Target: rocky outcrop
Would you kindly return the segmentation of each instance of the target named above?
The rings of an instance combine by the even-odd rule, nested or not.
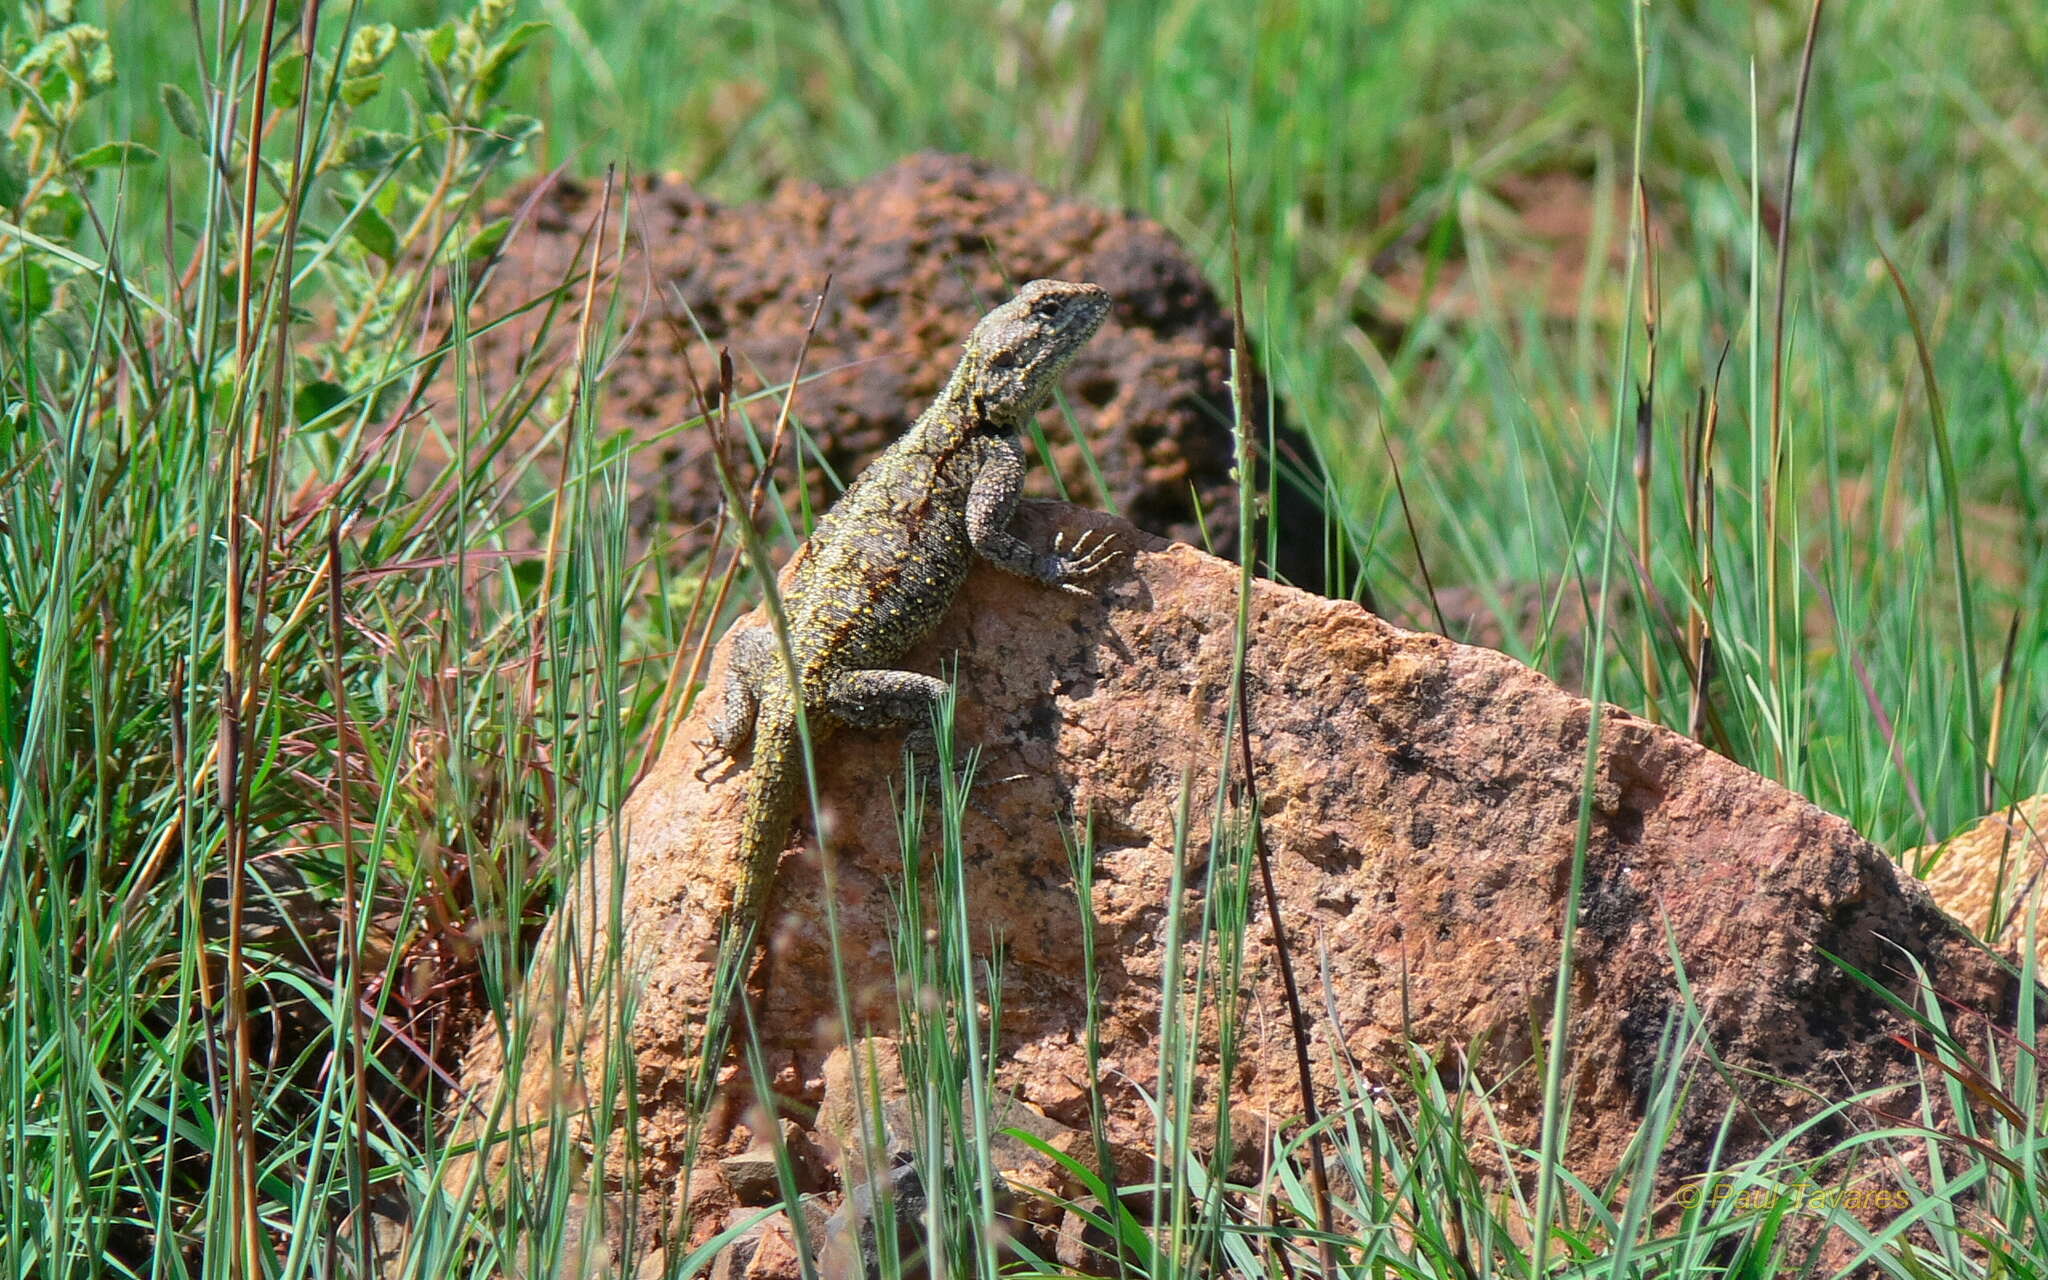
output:
[[[1542,1081],[1530,1063],[1547,1023],[1580,811],[1592,706],[1501,654],[1394,627],[1356,606],[1261,582],[1253,606],[1251,726],[1278,892],[1305,979],[1319,1072],[1339,1050],[1381,1081],[1404,1080],[1413,1041],[1447,1074],[1487,1084],[1508,1143],[1535,1143]],[[1681,736],[1610,707],[1601,715],[1568,1034],[1574,1115],[1566,1163],[1594,1186],[1615,1173],[1655,1083],[1660,1039],[1683,1005],[1674,950],[1717,1067],[1694,1072],[1664,1152],[1664,1178],[1700,1173],[1719,1140],[1725,1165],[1816,1114],[1816,1100],[1896,1084],[1885,1112],[1919,1114],[1907,1024],[1827,957],[1837,956],[1914,1002],[1909,957],[1953,1004],[2007,1018],[2016,994],[2009,976],[1847,823]],[[1137,1090],[1153,1086],[1177,810],[1184,780],[1197,798],[1214,794],[1230,680],[1236,570],[1189,547],[1153,540],[1110,518],[1053,504],[1027,504],[1021,533],[1039,544],[1083,526],[1114,532],[1135,552],[1090,601],[978,570],[940,630],[908,663],[928,672],[957,657],[962,740],[985,747],[983,807],[964,820],[970,919],[1005,946],[996,1085],[1043,1117],[1080,1130],[1088,1126],[1080,918],[1060,824],[1093,815],[1103,1063],[1111,1142],[1144,1148],[1152,1130]],[[688,1119],[679,1107],[709,993],[717,917],[735,880],[743,773],[715,766],[699,778],[706,700],[630,799],[623,915],[632,965],[647,976],[633,1028],[644,1170],[657,1183],[677,1173]],[[845,734],[822,749],[819,779],[834,870],[840,950],[858,1018],[885,1032],[896,1012],[889,943],[899,872],[896,748]],[[783,857],[755,999],[772,1088],[814,1109],[838,1040],[821,871],[808,826]],[[1235,1081],[1239,1115],[1298,1113],[1292,1053],[1263,915],[1255,915],[1248,954],[1245,1059]],[[1793,1153],[1814,1154],[1845,1135],[1857,1116],[1839,1114],[1808,1129]],[[606,904],[612,883],[601,866],[577,903]],[[1185,876],[1186,906],[1198,906],[1204,880],[1199,855]],[[603,946],[602,912],[582,916],[579,937]]]
[[[608,236],[627,218],[624,261],[605,245],[603,302],[615,292],[627,332],[606,363],[603,422],[647,442],[646,464],[632,468],[630,500],[636,535],[684,559],[704,549],[720,496],[704,430],[676,428],[698,412],[676,334],[703,332],[690,353],[700,379],[714,378],[716,347],[730,346],[742,395],[783,386],[794,367],[815,297],[832,277],[794,409],[804,431],[811,509],[822,510],[834,494],[819,465],[845,482],[904,429],[942,384],[973,321],[1035,276],[1098,282],[1112,294],[1116,309],[1065,380],[1065,412],[1056,404],[1040,417],[1057,476],[1035,465],[1028,491],[1113,508],[1147,531],[1235,553],[1237,514],[1227,386],[1232,329],[1229,313],[1175,238],[1153,221],[1054,196],[1025,179],[964,158],[920,154],[846,190],[793,182],[759,205],[722,206],[671,177],[638,178],[615,200]],[[576,279],[587,267],[602,187],[556,177],[509,196],[499,211],[522,218],[472,313],[472,365],[491,396],[522,376],[530,389],[562,384],[575,324],[538,306],[492,328],[483,323]],[[1303,585],[1320,586],[1322,531],[1310,503],[1282,503],[1282,573]],[[1248,389],[1259,440],[1265,440],[1266,386],[1254,371]],[[502,458],[519,458],[541,431],[534,423],[518,430]],[[780,396],[750,406],[765,443]],[[794,510],[795,448],[788,447],[779,471]],[[1279,449],[1300,463],[1306,447],[1281,423]],[[564,299],[572,318],[583,292],[577,287]],[[531,478],[538,494],[551,460]],[[425,440],[429,470],[442,461]],[[452,406],[452,387],[435,398]]]

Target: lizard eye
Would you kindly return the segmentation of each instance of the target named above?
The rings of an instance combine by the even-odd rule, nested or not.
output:
[[[1055,318],[1062,311],[1062,304],[1060,298],[1041,298],[1031,305],[1031,314],[1035,317],[1045,319]]]
[[[995,352],[991,358],[992,366],[999,369],[1008,369],[1016,366],[1019,361],[1018,353],[1014,349],[1004,348]]]

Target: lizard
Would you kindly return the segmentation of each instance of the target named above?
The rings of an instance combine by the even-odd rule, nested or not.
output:
[[[709,762],[734,759],[751,744],[738,863],[741,875],[725,919],[749,940],[757,933],[795,817],[804,769],[795,698],[814,743],[841,727],[868,731],[907,726],[906,749],[928,769],[937,763],[932,713],[947,685],[933,677],[893,666],[935,627],[977,559],[1038,583],[1089,597],[1080,581],[1104,568],[1117,552],[1107,541],[1057,537],[1050,552],[1036,551],[1009,530],[1027,467],[1021,432],[1048,401],[1072,358],[1099,328],[1112,307],[1108,293],[1096,284],[1034,279],[973,326],[948,382],[923,414],[860,474],[823,516],[782,575],[781,600],[791,663],[770,623],[741,624],[731,636],[722,707],[701,744]]]

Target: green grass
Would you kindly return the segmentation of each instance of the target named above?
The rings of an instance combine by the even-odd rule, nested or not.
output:
[[[1416,622],[1431,616],[1424,578],[1499,602],[1509,651],[1640,714],[1697,729],[1708,744],[1812,797],[1894,852],[1943,838],[1987,808],[2048,789],[2048,491],[2042,406],[2048,385],[2048,32],[2028,1],[1834,4],[1820,27],[1783,263],[1775,255],[1806,10],[1711,0],[1646,8],[1536,0],[1077,5],[763,1],[687,6],[322,4],[313,63],[295,60],[304,5],[283,3],[267,70],[263,6],[36,0],[0,21],[9,72],[0,99],[0,945],[0,1259],[17,1275],[327,1275],[364,1265],[344,1218],[374,1187],[419,1215],[412,1275],[477,1274],[557,1248],[571,1193],[595,1176],[556,1160],[480,1213],[475,1189],[437,1194],[451,1152],[433,1122],[472,1009],[523,1045],[522,973],[574,866],[618,855],[617,808],[687,695],[724,564],[681,576],[627,554],[624,449],[607,433],[601,380],[563,400],[475,386],[429,410],[456,463],[423,493],[410,486],[419,387],[466,368],[468,334],[426,301],[431,260],[462,290],[490,256],[476,206],[513,176],[543,167],[669,169],[735,202],[790,178],[851,182],[923,147],[967,151],[1164,222],[1226,286],[1234,225],[1253,339],[1291,418],[1314,442],[1334,568],[1328,588]],[[1333,1111],[1321,1130],[1342,1193],[1332,1220],[1357,1275],[1768,1275],[1791,1269],[1782,1197],[1706,1199],[1675,1223],[1651,1224],[1647,1190],[1696,1024],[1670,1026],[1667,1064],[1625,1185],[1583,1188],[1552,1162],[1533,1197],[1482,1172],[1540,1154],[1507,1149],[1482,1091],[1449,1091],[1425,1061],[1394,1095]],[[1180,928],[1195,944],[1161,1034],[1156,1182],[1178,1215],[1153,1224],[1099,1212],[1145,1276],[1314,1265],[1300,1128],[1277,1137],[1268,1182],[1238,1188],[1189,1141],[1191,1031],[1232,986],[1249,901],[1220,892]],[[2018,1276],[2046,1269],[2038,1076],[2008,1071],[1931,1006],[1913,1012],[1946,1063],[1983,1060],[1996,1098],[1972,1147],[1900,1130],[1933,1170],[1869,1253],[1891,1275]],[[988,1027],[909,1017],[925,1155],[985,1150]],[[908,979],[969,997],[996,990],[952,915],[942,858],[935,935],[911,918],[899,957]],[[546,425],[564,480],[518,511],[487,500],[490,456],[523,421]],[[953,1268],[990,1272],[986,1161],[946,1164]],[[1577,194],[1582,226],[1566,249],[1530,240],[1511,204],[1537,178]],[[591,373],[625,317],[574,283],[548,305]],[[1217,798],[1191,798],[1186,821],[1249,875],[1257,830]],[[1704,396],[1717,410],[1711,482],[1686,465]],[[253,208],[244,206],[250,120],[266,122]],[[1785,1184],[1796,1172],[1765,1158],[1723,1185]],[[580,977],[632,1002],[613,955]],[[1562,288],[1531,273],[1563,256],[1585,269]],[[1705,681],[1688,664],[1699,628],[1715,639]],[[1388,281],[1449,283],[1414,307]],[[1987,1216],[1959,1222],[1945,1202],[1965,1188]],[[1553,1079],[1551,1150],[1570,1122]],[[1088,839],[1071,832],[1085,911]],[[1378,1086],[1338,1064],[1352,1102]],[[617,249],[619,207],[592,253]],[[592,1104],[631,1115],[616,1086]]]

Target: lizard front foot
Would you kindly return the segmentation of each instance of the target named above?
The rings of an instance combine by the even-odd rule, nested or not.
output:
[[[745,742],[720,725],[714,724],[709,734],[691,740],[691,744],[703,754],[703,759],[694,771],[695,777],[701,781],[712,770],[736,761]]]
[[[1095,575],[1108,567],[1126,551],[1110,535],[1095,531],[1084,532],[1069,545],[1065,531],[1056,534],[1051,553],[1042,559],[1041,568],[1044,580],[1066,592],[1092,598],[1097,594],[1075,581]]]

